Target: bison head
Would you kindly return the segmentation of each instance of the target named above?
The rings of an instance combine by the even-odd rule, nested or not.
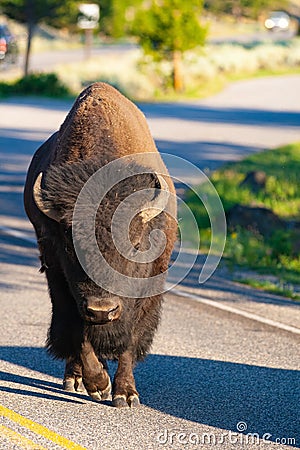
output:
[[[132,175],[113,185],[97,205],[94,223],[94,234],[88,233],[86,224],[93,213],[94,205],[85,204],[76,216],[78,246],[74,246],[74,208],[79,195],[86,183],[99,170],[99,161],[89,161],[50,167],[46,174],[39,174],[34,185],[33,194],[36,205],[43,214],[48,234],[47,238],[51,240],[54,254],[49,256],[52,262],[63,271],[72,295],[76,300],[80,314],[88,324],[106,324],[120,319],[126,312],[127,299],[132,297],[132,301],[136,301],[133,279],[145,279],[159,274],[167,269],[168,256],[164,258],[163,251],[155,261],[140,262],[134,258],[134,254],[146,252],[151,244],[149,237],[154,230],[164,231],[166,227],[166,215],[162,213],[168,201],[169,189],[164,177],[153,171],[138,169],[132,162]],[[134,193],[147,190],[142,204],[138,206],[139,212],[135,213],[135,206],[131,204],[133,212],[127,231],[130,243],[127,255],[122,254],[116,246],[115,234],[124,235],[124,242],[126,238],[121,214],[115,226],[115,233],[112,232],[112,224],[119,206]],[[115,273],[121,274],[131,285],[132,296],[125,288],[125,296],[116,289]],[[98,252],[102,256],[112,271],[99,267]],[[137,296],[149,296],[145,292]]]

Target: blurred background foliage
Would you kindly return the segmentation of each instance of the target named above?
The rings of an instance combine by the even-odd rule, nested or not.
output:
[[[279,9],[289,12],[294,21],[294,27],[297,28],[300,21],[300,0],[193,0],[187,1],[177,0],[93,0],[100,8],[100,17],[99,26],[93,30],[94,42],[98,45],[116,41],[136,43],[144,54],[136,59],[137,81],[131,84],[146,86],[145,75],[145,67],[149,66],[149,72],[154,80],[158,81],[155,86],[140,90],[143,96],[163,95],[173,93],[197,96],[201,95],[200,83],[196,87],[194,75],[197,66],[189,67],[191,75],[186,76],[187,62],[200,58],[203,64],[203,76],[197,75],[201,83],[211,70],[210,80],[215,79],[214,86],[208,86],[208,94],[222,86],[222,80],[215,77],[218,73],[205,59],[207,54],[208,40],[225,34],[256,32],[262,28],[263,18],[270,10]],[[77,27],[78,7],[84,0],[66,0],[62,2],[58,0],[0,0],[0,12],[3,17],[25,26],[26,36],[24,74],[28,75],[30,71],[30,57],[32,50],[32,41],[41,29],[48,30],[45,34],[52,35],[52,49],[55,45],[54,32],[48,29],[57,30],[57,35],[64,38],[65,46],[83,40],[84,32]],[[244,59],[243,49],[232,48],[228,53],[230,65],[235,58]],[[101,76],[99,61],[94,60],[99,72],[92,71],[89,79],[81,82],[93,81],[94,76]],[[289,57],[285,61],[292,60],[291,67],[295,68],[294,59]],[[118,78],[118,74],[111,74],[105,78]],[[226,74],[228,63],[223,61],[224,71]],[[128,96],[134,96],[129,86]],[[221,54],[214,48],[215,55]],[[251,58],[250,65],[254,63]],[[255,69],[261,70],[261,66]],[[276,61],[273,66],[277,66]]]

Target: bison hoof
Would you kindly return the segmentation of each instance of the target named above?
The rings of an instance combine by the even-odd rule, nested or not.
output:
[[[127,398],[126,395],[115,395],[113,398],[113,406],[117,407],[118,408],[130,407],[132,408],[137,407],[141,404],[140,403],[138,395],[134,394]]]
[[[82,379],[81,377],[72,378],[74,377],[70,378],[65,378],[63,382],[63,388],[65,391],[72,392],[77,392],[82,393],[80,392],[85,392],[85,388],[83,384]]]
[[[109,399],[111,395],[111,383],[109,379],[109,383],[107,387],[102,391],[88,392],[89,396],[94,400],[98,402],[104,401]]]

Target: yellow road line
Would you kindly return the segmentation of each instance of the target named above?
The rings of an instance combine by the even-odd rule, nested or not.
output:
[[[16,432],[8,428],[3,425],[0,425],[0,435],[4,437],[8,438],[9,441],[25,450],[47,450],[46,448],[38,444]]]
[[[86,448],[79,445],[71,441],[41,425],[24,417],[21,415],[1,405],[0,406],[0,414],[5,417],[9,418],[12,421],[30,430],[39,435],[44,437],[65,449],[70,450],[87,450]]]

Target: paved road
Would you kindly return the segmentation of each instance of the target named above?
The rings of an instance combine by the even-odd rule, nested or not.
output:
[[[18,417],[5,418],[2,424],[50,450],[62,448],[49,441],[50,434],[46,431],[42,435],[36,424],[40,424],[66,438],[90,450],[103,449],[135,450],[164,448],[171,449],[187,448],[246,449],[273,449],[295,448],[299,447],[299,346],[295,336],[261,324],[221,313],[192,301],[171,295],[167,295],[162,323],[149,358],[136,368],[136,379],[143,405],[137,410],[116,410],[108,403],[96,404],[83,395],[68,394],[61,390],[62,364],[47,357],[43,347],[50,312],[46,289],[41,276],[37,276],[35,267],[26,268],[22,265],[9,265],[14,275],[6,272],[3,291],[5,298],[1,311],[1,369],[2,373],[1,402],[3,406],[31,420],[30,424],[19,426]],[[256,433],[260,438],[259,443],[252,443],[245,433],[237,434],[237,427],[247,427],[247,433]],[[2,434],[2,449],[11,450],[11,439]],[[295,439],[296,445],[282,445],[290,441],[286,439]],[[115,367],[111,365],[112,373]]]
[[[49,358],[43,349],[50,313],[50,306],[43,276],[37,273],[38,267],[30,226],[24,217],[21,198],[25,172],[30,158],[36,148],[62,121],[70,105],[57,101],[12,99],[0,103],[0,201],[1,295],[0,342],[2,383],[1,387],[2,421],[0,449],[38,448],[36,444],[48,449],[76,448],[70,441],[77,443],[79,448],[108,449],[197,448],[217,449],[296,448],[300,446],[299,423],[299,335],[182,297],[167,295],[162,323],[149,358],[135,370],[143,406],[137,411],[117,411],[108,404],[98,405],[84,396],[68,394],[61,390],[62,364]],[[237,83],[221,94],[206,101],[173,105],[142,105],[160,149],[189,159],[200,168],[214,168],[225,160],[237,159],[251,152],[289,142],[299,140],[300,109],[294,98],[300,87],[300,76]],[[200,290],[195,277],[198,266],[184,284],[194,293],[263,317],[267,314],[269,319],[299,328],[299,305],[237,286],[222,279],[220,272]],[[259,434],[259,444],[253,442],[246,432]],[[239,429],[248,428],[242,434],[235,434]],[[173,167],[174,172],[178,175],[179,167]],[[12,229],[16,232],[15,237],[10,234]],[[26,438],[36,443],[30,445]],[[26,239],[19,239],[22,232]]]
[[[269,77],[235,83],[231,85],[224,92],[209,99],[197,102],[152,104],[140,104],[147,118],[153,135],[161,152],[170,153],[186,159],[201,169],[213,170],[224,162],[239,159],[251,153],[267,148],[271,148],[299,140],[300,132],[300,106],[296,100],[300,90],[300,75],[273,78]],[[28,155],[61,124],[71,104],[53,100],[28,100],[12,99],[0,104],[0,112],[2,133],[0,144],[2,149],[10,148],[11,154],[15,152],[19,141],[25,139],[26,143],[25,148]],[[170,168],[172,174],[182,177],[187,181],[199,182],[199,177],[191,180],[190,173],[186,174],[182,165],[176,166]]]

